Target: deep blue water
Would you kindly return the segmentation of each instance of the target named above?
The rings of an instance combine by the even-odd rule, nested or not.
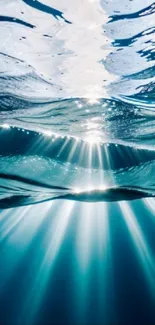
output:
[[[40,0],[0,0],[0,196],[0,324],[4,325],[25,324],[94,325],[155,324],[155,144],[155,94],[154,90],[155,70],[155,3],[150,0]]]

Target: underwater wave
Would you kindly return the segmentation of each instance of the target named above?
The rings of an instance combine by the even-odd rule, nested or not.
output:
[[[119,186],[111,187],[112,188],[82,190],[63,188],[54,186],[48,187],[47,185],[31,181],[31,180],[23,178],[18,178],[11,175],[9,180],[9,175],[2,174],[0,176],[0,180],[3,184],[0,188],[0,209],[6,209],[14,207],[22,206],[54,200],[59,199],[71,200],[85,202],[110,202],[121,201],[134,200],[144,198],[148,198],[155,197],[155,189],[151,191],[150,189],[140,188],[132,186],[132,187]],[[6,180],[8,180],[8,185]]]
[[[148,106],[145,102],[131,98],[113,99],[98,99],[92,105],[91,100],[84,98],[79,98],[47,100],[36,98],[26,98],[11,94],[0,94],[0,105],[1,109],[0,114],[1,127],[4,124],[33,131],[50,134],[54,134],[58,136],[69,136],[85,140],[92,136],[95,139],[100,142],[117,143],[129,143],[137,147],[142,145],[146,148],[154,144],[155,124],[155,105],[150,103]]]
[[[95,143],[92,145],[88,142],[80,140],[76,144],[74,138],[48,136],[32,131],[28,131],[23,129],[9,128],[5,124],[0,133],[0,208],[6,208],[37,203],[57,199],[64,199],[88,202],[127,200],[139,199],[143,197],[154,197],[155,193],[155,180],[154,176],[155,164],[155,150],[139,148],[125,145]]]

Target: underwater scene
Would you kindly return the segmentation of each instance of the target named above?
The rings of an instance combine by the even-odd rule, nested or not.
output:
[[[0,0],[0,324],[5,325],[136,325],[155,324],[155,2],[146,0]]]

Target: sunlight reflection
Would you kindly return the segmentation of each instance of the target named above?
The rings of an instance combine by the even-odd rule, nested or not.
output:
[[[96,24],[92,24],[94,23],[90,24],[88,28],[91,30],[93,30],[97,28],[97,27],[101,25]]]
[[[49,130],[45,130],[41,132],[43,133],[43,134],[50,137],[53,135],[51,131]]]
[[[81,190],[80,188],[74,188],[74,190],[73,191],[78,194],[79,192],[80,194]]]
[[[94,134],[90,135],[88,135],[85,139],[85,141],[91,145],[97,143],[101,141],[101,138],[100,137],[95,135],[96,134],[92,135]]]
[[[98,98],[94,97],[88,99],[88,103],[91,105],[95,104],[99,104],[100,102]]]
[[[10,128],[9,124],[4,124],[0,125],[1,128],[8,129]]]

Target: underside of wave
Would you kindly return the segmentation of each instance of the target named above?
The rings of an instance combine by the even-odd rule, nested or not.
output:
[[[146,188],[134,186],[113,186],[105,188],[90,189],[82,190],[78,190],[74,188],[60,187],[41,183],[37,181],[22,177],[14,175],[4,174],[0,174],[0,209],[7,209],[9,208],[30,205],[47,201],[50,201],[58,199],[71,200],[85,202],[111,202],[133,200],[149,197],[155,197],[155,188]]]

